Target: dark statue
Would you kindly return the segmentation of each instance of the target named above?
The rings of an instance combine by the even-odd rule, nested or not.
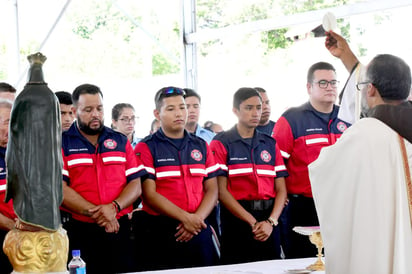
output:
[[[9,140],[6,157],[7,171],[7,184],[6,201],[13,199],[13,206],[22,228],[26,227],[30,230],[43,229],[53,231],[58,230],[61,225],[59,206],[61,205],[63,197],[62,190],[62,171],[61,136],[60,108],[57,98],[44,81],[42,67],[46,57],[40,53],[36,53],[27,57],[30,63],[29,79],[23,90],[17,97],[12,108],[9,135]]]

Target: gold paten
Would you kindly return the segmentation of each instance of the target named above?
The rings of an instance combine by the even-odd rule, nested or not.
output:
[[[15,228],[7,232],[3,245],[3,249],[13,267],[14,272],[27,273],[36,273],[67,272],[68,244],[69,243],[66,231],[62,228],[60,228],[56,231],[48,231],[44,230],[38,231],[25,231]]]

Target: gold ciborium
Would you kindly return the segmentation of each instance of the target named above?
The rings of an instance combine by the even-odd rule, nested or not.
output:
[[[323,244],[319,226],[302,227],[298,226],[293,228],[294,231],[300,234],[309,236],[309,238],[310,242],[316,246],[318,250],[317,258],[316,262],[308,266],[307,269],[314,271],[323,271],[325,270],[325,266],[322,258],[322,254]]]

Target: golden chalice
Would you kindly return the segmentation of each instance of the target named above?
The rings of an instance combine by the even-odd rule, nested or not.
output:
[[[303,227],[298,227],[300,226],[292,228],[294,231],[300,234],[309,236],[309,238],[310,242],[316,246],[318,250],[317,258],[316,262],[308,266],[307,269],[314,271],[323,271],[325,270],[325,266],[322,258],[322,254],[323,244],[319,226]]]

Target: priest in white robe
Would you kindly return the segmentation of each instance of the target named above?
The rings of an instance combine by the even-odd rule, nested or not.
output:
[[[376,56],[366,68],[366,74],[361,77],[357,85],[361,92],[363,113],[367,113],[368,118],[362,118],[346,131],[335,145],[323,149],[316,161],[309,165],[309,173],[324,246],[326,273],[355,273],[412,273],[412,230],[411,226],[412,190],[410,175],[412,171],[412,104],[407,101],[411,85],[411,72],[409,66],[400,58],[388,54]],[[401,152],[405,151],[405,158]]]

